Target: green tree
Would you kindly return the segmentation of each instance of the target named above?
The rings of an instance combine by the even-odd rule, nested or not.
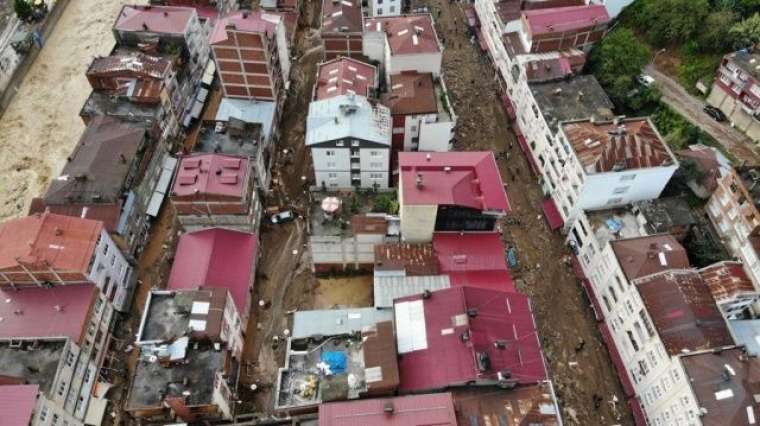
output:
[[[733,25],[729,31],[729,36],[733,42],[734,46],[738,48],[750,47],[760,42],[760,13],[756,13],[751,16]]]
[[[626,97],[635,87],[635,78],[651,58],[651,51],[647,46],[637,40],[633,32],[625,27],[612,32],[593,48],[589,60],[591,70],[613,99],[619,102],[625,101]]]
[[[711,9],[708,0],[660,0],[648,3],[648,9],[646,15],[650,20],[646,33],[649,40],[654,44],[660,46],[673,43],[680,43],[695,37],[704,30],[706,18]]]
[[[23,21],[27,21],[32,15],[33,11],[31,4],[26,0],[14,0],[14,10],[18,18]]]
[[[705,21],[702,29],[697,36],[696,40],[700,51],[723,52],[731,47],[731,42],[729,34],[729,30],[737,20],[737,14],[730,10],[720,10],[709,14]]]

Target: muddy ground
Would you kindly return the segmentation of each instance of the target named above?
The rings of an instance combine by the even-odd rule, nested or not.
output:
[[[0,220],[25,214],[32,198],[44,192],[50,180],[58,174],[84,129],[84,125],[78,114],[90,92],[90,87],[84,73],[95,56],[108,54],[114,44],[111,28],[123,2],[116,0],[76,0],[69,3],[5,113],[0,120],[0,151],[3,155],[3,161],[0,167]],[[145,3],[145,0],[136,0],[129,3]]]

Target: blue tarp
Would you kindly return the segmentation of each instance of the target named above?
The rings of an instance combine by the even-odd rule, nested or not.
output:
[[[622,228],[624,224],[620,221],[616,219],[612,218],[606,220],[606,224],[609,229],[614,233],[618,233]]]
[[[347,362],[345,353],[341,352],[324,352],[321,356],[321,360],[328,365],[330,369],[333,374],[337,374],[342,373],[346,371],[346,362]]]

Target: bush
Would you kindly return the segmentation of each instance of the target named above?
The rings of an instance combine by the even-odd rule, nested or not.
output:
[[[23,21],[26,21],[30,19],[33,13],[33,9],[30,3],[25,0],[14,0],[14,10],[18,18]]]
[[[612,32],[594,47],[589,58],[589,66],[596,77],[615,102],[621,103],[635,87],[635,78],[646,64],[651,56],[651,52],[649,48],[638,40],[630,29],[621,28]]]
[[[378,213],[396,214],[398,212],[399,206],[395,193],[383,193],[376,196],[374,200],[372,211]]]

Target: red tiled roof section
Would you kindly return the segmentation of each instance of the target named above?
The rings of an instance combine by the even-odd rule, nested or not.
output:
[[[481,380],[496,381],[499,371],[510,380],[520,384],[532,384],[546,379],[547,375],[542,352],[528,298],[522,294],[469,287],[456,287],[433,292],[428,298],[418,295],[398,299],[394,302],[395,322],[399,351],[400,389],[406,392],[442,389],[452,385]],[[423,332],[419,334],[420,322],[424,322]],[[422,313],[415,307],[421,302]],[[409,346],[410,338],[415,342]]]
[[[384,217],[364,215],[354,215],[351,219],[351,224],[354,235],[363,234],[371,234],[384,235],[387,233],[388,225],[386,220]]]
[[[402,196],[401,203],[408,205],[450,205],[502,212],[506,213],[511,210],[498,167],[492,152],[471,152],[400,152],[398,157],[400,174],[400,183]]]
[[[442,51],[435,31],[432,18],[430,14],[412,14],[407,15],[392,17],[368,19],[365,24],[365,31],[383,31],[386,35],[388,44],[392,55],[397,55],[423,53],[436,53]]]
[[[56,214],[99,221],[103,222],[105,229],[109,232],[115,232],[117,227],[121,212],[121,202],[104,204],[66,204],[46,205],[43,198],[34,198],[30,204],[29,215],[40,214],[47,212]]]
[[[529,83],[553,81],[561,79],[572,75],[581,71],[586,61],[586,56],[584,52],[576,49],[566,51],[558,52],[556,56],[532,60],[525,65],[527,79]]]
[[[67,337],[81,345],[84,336],[92,304],[98,296],[100,290],[92,284],[72,284],[63,286],[47,287],[35,287],[25,288],[18,291],[10,289],[0,289],[0,316],[3,320],[0,324],[0,336],[3,340],[15,338],[38,338]]]
[[[670,355],[680,354],[683,350],[694,351],[732,345],[734,344],[725,322],[706,284],[697,271],[690,270],[670,270],[636,280],[636,286],[651,317],[664,346]]]
[[[439,273],[438,266],[438,261],[434,253],[432,244],[387,243],[375,245],[374,251],[375,255],[375,270],[405,270],[405,275],[410,276],[436,275]]]
[[[255,234],[219,228],[211,228],[184,234],[180,237],[168,282],[167,289],[197,289],[203,287],[216,287],[228,289],[241,316],[246,316],[248,312],[250,294],[249,290],[254,280],[257,255],[257,239]]]
[[[381,102],[391,109],[391,114],[396,115],[429,114],[438,112],[438,101],[435,91],[435,84],[431,73],[403,72],[400,74],[392,75],[391,79],[390,92],[382,97]]]
[[[370,91],[376,89],[375,81],[376,79],[376,68],[373,66],[352,58],[341,57],[323,63],[319,65],[318,74],[315,92],[315,100],[327,99],[336,96],[352,93],[367,97],[370,97]]]
[[[500,18],[503,24],[507,24],[508,22],[520,19],[521,15],[521,6],[522,0],[500,0],[494,4],[496,11]]]
[[[319,404],[319,426],[364,426],[420,425],[457,426],[456,416],[452,398],[450,393],[442,393],[385,398],[381,398]],[[388,405],[393,407],[391,414],[385,410]]]
[[[512,420],[512,423],[502,423],[498,425],[523,425],[560,426],[559,415],[549,383],[539,383],[541,384],[519,386],[507,391],[491,387],[466,387],[454,389],[453,392],[459,425],[471,425],[471,418],[496,419],[504,418]],[[484,426],[491,423],[483,422]]]
[[[230,28],[235,31],[255,33],[263,33],[270,37],[274,36],[278,24],[283,18],[279,15],[270,13],[260,10],[255,11],[241,11],[233,12],[217,20],[210,37],[210,41],[211,45],[225,42],[228,38],[227,30]]]
[[[393,321],[384,321],[376,324],[374,329],[366,329],[362,331],[364,368],[379,368],[381,377],[379,380],[373,381],[367,384],[369,396],[381,394],[387,394],[396,390],[399,384],[399,375],[397,359],[397,352],[393,325]]]
[[[686,251],[680,243],[671,235],[662,234],[638,238],[612,241],[610,243],[613,250],[624,273],[629,281],[649,275],[671,269],[684,269],[689,267],[689,261]]]
[[[362,32],[362,21],[363,19],[361,1],[357,0],[323,0],[322,5],[322,31],[330,33],[353,33]]]
[[[523,18],[528,24],[531,35],[560,33],[565,32],[572,31],[604,24],[610,21],[610,17],[604,5],[584,5],[580,6],[575,6],[541,9],[523,11]]]
[[[119,31],[138,32],[148,31],[158,33],[183,34],[188,27],[190,21],[196,14],[195,9],[191,7],[169,6],[149,6],[125,5],[121,10],[117,18],[114,28]]]
[[[462,286],[479,287],[505,291],[514,291],[513,279],[506,263],[504,246],[500,234],[495,232],[477,233],[439,232],[433,234],[433,249],[438,261],[440,273],[449,275],[452,286]]]
[[[28,264],[40,264],[44,262],[55,270],[87,273],[90,261],[95,250],[103,226],[102,222],[74,217],[46,213],[39,215],[34,215],[10,220],[0,224],[0,269],[14,268],[21,262]]]
[[[138,102],[156,103],[160,101],[160,94],[164,79],[171,70],[171,61],[162,58],[141,54],[132,56],[112,56],[96,58],[91,64],[86,74],[94,90],[103,90],[112,95],[126,96]]]
[[[37,401],[37,397],[39,392],[39,385],[32,385],[21,384],[17,385],[8,385],[0,386],[0,418],[6,426],[26,426],[32,424],[32,419]]]
[[[245,192],[247,188],[249,159],[232,155],[216,154],[192,154],[181,158],[172,189],[172,196],[184,197],[189,196],[202,196],[206,195],[237,199],[245,197]]]
[[[739,295],[746,294],[757,293],[751,280],[747,275],[741,263],[730,261],[723,261],[698,270],[700,274],[707,285],[716,301],[720,302],[731,299]]]
[[[601,173],[615,171],[647,168],[674,165],[675,161],[666,146],[665,142],[661,139],[648,119],[644,118],[621,120],[617,126],[613,122],[593,123],[589,120],[564,123],[562,127],[567,139],[572,146],[581,164],[587,173]]]

